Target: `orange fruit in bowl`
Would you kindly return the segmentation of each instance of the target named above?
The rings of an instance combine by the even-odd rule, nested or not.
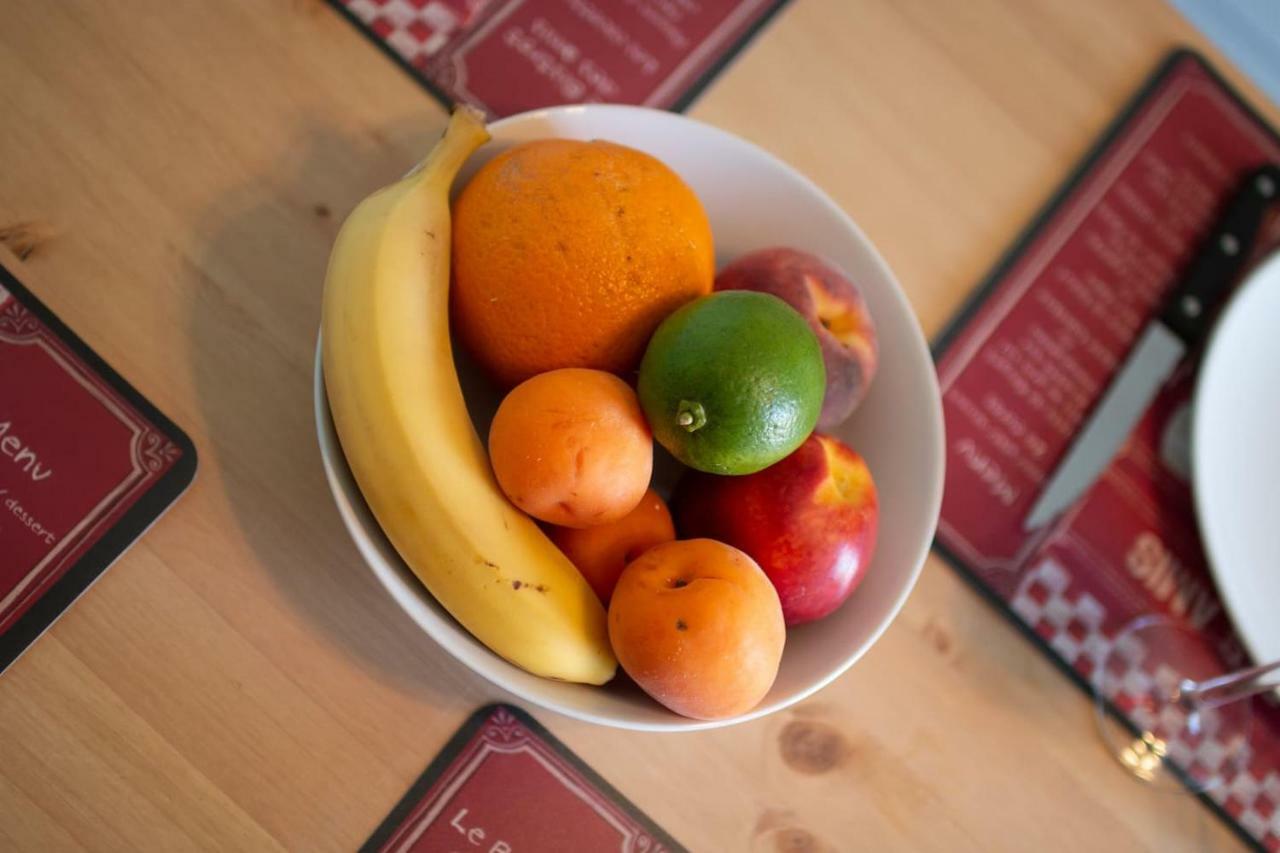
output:
[[[487,162],[466,185],[453,207],[453,279],[451,309],[456,334],[482,367],[499,383],[509,387],[537,374],[564,367],[586,367],[622,374],[634,369],[654,328],[673,310],[711,290],[714,277],[714,253],[710,225],[697,195],[674,171],[649,154],[612,142],[548,139],[519,144]]]
[[[488,442],[491,464],[500,488],[518,508],[538,519],[566,527],[586,527],[616,521],[631,512],[643,498],[650,481],[653,461],[652,436],[633,389],[611,373],[587,369],[567,368],[538,375],[516,386],[502,401],[491,424]]]
[[[604,604],[608,604],[618,578],[626,565],[655,545],[675,539],[674,522],[665,502],[651,487],[639,503],[630,513],[611,523],[585,528],[553,527],[547,532],[551,539],[579,570]]]
[[[785,641],[785,629],[779,596],[761,568],[744,552],[712,539],[695,539],[663,543],[649,549],[625,568],[614,589],[608,612],[609,637],[623,670],[651,697],[680,715],[705,720],[719,719],[744,713],[755,707],[768,692],[777,675]]]

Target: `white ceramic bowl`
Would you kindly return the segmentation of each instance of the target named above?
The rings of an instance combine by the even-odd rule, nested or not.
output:
[[[763,716],[801,701],[839,676],[869,649],[899,611],[918,577],[935,531],[943,484],[943,423],[939,392],[930,352],[906,298],[883,260],[851,219],[808,179],[761,149],[729,133],[676,114],[634,107],[593,105],[546,109],[515,116],[492,124],[493,140],[472,159],[456,185],[461,187],[479,165],[514,143],[546,137],[608,139],[652,153],[678,172],[698,194],[712,223],[719,266],[750,250],[777,245],[793,246],[827,256],[844,268],[863,291],[880,335],[880,368],[867,400],[837,434],[865,457],[877,483],[880,502],[879,542],[866,578],[845,605],[824,620],[790,630],[780,671],[772,690],[758,707],[741,717],[709,722],[681,718],[645,696],[625,679],[604,688],[556,682],[528,674],[487,650],[445,612],[399,559],[365,505],[347,467],[330,420],[317,358],[315,406],[319,439],[327,476],[341,515],[365,560],[401,607],[445,650],[493,683],[530,702],[590,722],[641,730],[691,730],[722,726]],[[458,371],[481,437],[496,406],[495,397],[461,358]],[[669,472],[659,472],[659,488],[670,485]]]

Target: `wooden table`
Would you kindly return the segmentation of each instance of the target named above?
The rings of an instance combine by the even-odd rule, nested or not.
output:
[[[442,126],[443,109],[320,0],[0,3],[0,257],[65,320],[195,438],[202,466],[193,489],[0,682],[0,849],[351,849],[363,840],[469,712],[503,694],[450,659],[404,616],[364,567],[341,526],[322,477],[311,421],[311,365],[326,252],[341,218],[365,192],[398,176]],[[568,745],[693,850],[1232,849],[1239,842],[1192,798],[1153,794],[1112,766],[1096,740],[1087,699],[935,557],[901,616],[873,652],[836,683],[797,708],[751,724],[698,735],[626,734],[534,711]],[[762,144],[815,178],[867,230],[898,274],[927,332],[935,333],[1169,46],[1187,42],[1206,51],[1273,121],[1278,114],[1161,0],[796,0],[696,103],[690,113]]]

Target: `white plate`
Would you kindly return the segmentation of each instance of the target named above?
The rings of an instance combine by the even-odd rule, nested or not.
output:
[[[1215,329],[1197,379],[1192,430],[1192,453],[1195,501],[1203,540],[1217,584],[1236,628],[1251,655],[1259,662],[1280,659],[1280,256],[1276,254],[1256,269],[1229,303]]]
[[[749,250],[786,244],[823,254],[842,266],[861,287],[880,334],[880,368],[869,394],[857,413],[835,433],[865,457],[879,487],[880,523],[877,550],[864,582],[845,605],[824,620],[790,630],[779,675],[770,693],[756,709],[735,719],[705,722],[681,718],[627,686],[593,687],[546,680],[526,673],[490,652],[447,614],[402,563],[368,511],[348,471],[333,430],[317,363],[315,414],[325,469],[341,515],[369,566],[399,604],[443,648],[484,677],[528,701],[580,719],[632,729],[671,730],[710,728],[759,717],[798,702],[839,676],[871,647],[902,607],[921,570],[935,530],[943,484],[943,423],[939,392],[930,352],[908,301],[883,260],[850,218],[811,181],[758,147],[724,131],[675,114],[634,107],[593,105],[546,109],[509,118],[490,126],[495,140],[480,150],[458,180],[461,187],[480,164],[520,141],[549,137],[613,140],[649,152],[675,169],[696,191],[710,216],[720,265]],[[458,370],[471,412],[483,437],[496,401],[462,360]]]

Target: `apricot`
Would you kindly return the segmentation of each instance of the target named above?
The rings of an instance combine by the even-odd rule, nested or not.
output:
[[[535,518],[565,527],[582,528],[616,521],[631,512],[644,496],[652,473],[653,453],[652,436],[634,391],[618,377],[602,371],[567,367],[534,376],[514,388],[501,403],[492,422],[488,441],[491,464],[501,489],[516,506]]]
[[[654,545],[624,569],[613,592],[608,615],[609,634],[613,649],[624,670],[645,692],[672,711],[691,718],[709,720],[739,715],[753,709],[767,693],[776,678],[785,641],[785,627],[778,595],[762,569],[745,552],[711,539],[694,539]]]
[[[626,565],[655,545],[676,539],[673,520],[665,502],[654,490],[648,489],[640,502],[631,512],[614,522],[588,528],[551,527],[548,532],[551,539],[579,570],[587,580],[602,602],[607,606],[618,578]]]

